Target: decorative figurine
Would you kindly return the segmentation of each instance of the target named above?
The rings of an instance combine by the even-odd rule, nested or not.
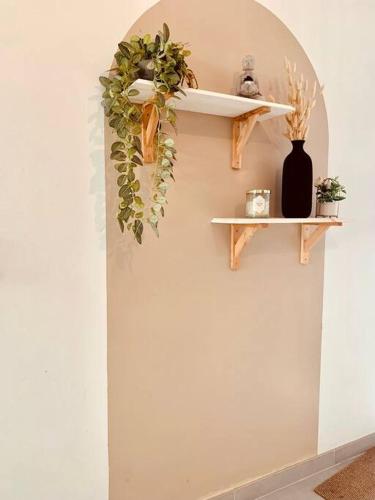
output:
[[[264,99],[259,89],[258,81],[254,72],[254,58],[252,55],[248,55],[243,58],[242,63],[243,69],[239,77],[239,82],[238,95],[244,97],[255,99]]]

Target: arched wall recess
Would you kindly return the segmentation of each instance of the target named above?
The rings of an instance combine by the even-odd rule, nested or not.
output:
[[[180,111],[178,119],[176,182],[170,191],[167,217],[161,225],[162,235],[158,241],[149,235],[140,249],[119,233],[115,218],[117,195],[111,164],[107,164],[108,313],[110,500],[152,498],[156,500],[194,500],[316,454],[317,443],[319,373],[323,263],[323,244],[318,242],[310,267],[299,266],[295,253],[299,234],[293,225],[264,232],[242,256],[241,271],[236,274],[228,273],[225,264],[226,229],[208,224],[213,216],[242,216],[246,189],[268,186],[272,191],[273,216],[279,216],[279,186],[282,163],[289,150],[289,143],[282,135],[284,125],[282,117],[256,125],[245,152],[243,168],[235,172],[227,167],[231,160],[231,122],[225,118]],[[201,88],[224,93],[233,93],[236,73],[240,71],[242,57],[248,53],[254,54],[262,92],[285,103],[283,60],[286,54],[311,81],[317,77],[305,53],[288,29],[270,12],[252,0],[235,0],[231,2],[162,0],[140,18],[128,33],[155,33],[166,20],[174,40],[189,42],[192,53],[190,65],[196,74]],[[306,148],[314,161],[314,175],[325,175],[327,168],[328,130],[323,98],[319,98],[311,123],[311,132]],[[108,129],[105,138],[111,143]]]

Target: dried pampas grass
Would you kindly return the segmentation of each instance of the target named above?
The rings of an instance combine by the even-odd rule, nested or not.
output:
[[[290,140],[304,140],[308,137],[309,128],[308,124],[312,109],[316,106],[317,82],[315,81],[310,95],[308,95],[309,87],[308,80],[304,78],[303,73],[298,77],[296,70],[297,70],[295,62],[292,66],[290,61],[285,57],[285,66],[288,78],[288,101],[296,110],[286,115],[287,129],[284,135]],[[324,87],[319,87],[319,92],[322,93]]]

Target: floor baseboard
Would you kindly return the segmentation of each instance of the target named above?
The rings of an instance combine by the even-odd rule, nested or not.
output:
[[[248,483],[237,486],[225,491],[206,497],[201,500],[257,500],[258,498],[302,480],[310,476],[361,454],[362,453],[375,446],[375,433],[373,433],[354,441],[286,468],[280,470]]]

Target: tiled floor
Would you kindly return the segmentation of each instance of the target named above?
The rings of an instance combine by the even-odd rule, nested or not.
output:
[[[259,500],[318,500],[323,498],[313,492],[314,488],[350,463],[354,459],[352,459],[343,463],[325,470],[309,477],[292,485],[274,492],[265,496],[259,497]]]

